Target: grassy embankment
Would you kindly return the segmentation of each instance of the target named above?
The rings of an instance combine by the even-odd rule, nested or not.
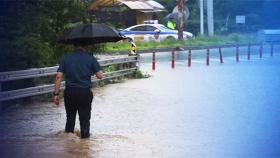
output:
[[[221,36],[217,35],[212,37],[203,36],[199,36],[191,40],[179,41],[173,39],[165,40],[161,42],[152,41],[146,42],[148,41],[136,41],[137,49],[138,51],[141,50],[149,49],[154,48],[152,49],[161,48],[179,47],[196,46],[209,46],[214,45],[235,44],[244,44],[248,43],[259,42],[255,39],[257,39],[254,35],[242,34],[232,34],[225,36]],[[112,53],[122,51],[129,51],[130,47],[130,45],[128,42],[124,41],[125,42],[111,43],[107,43],[104,48],[104,51],[107,52]]]

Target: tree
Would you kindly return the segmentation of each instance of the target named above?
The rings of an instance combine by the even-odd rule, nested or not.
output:
[[[11,1],[7,0],[4,0],[5,4],[8,8],[1,17],[7,21],[6,25],[1,27],[0,28],[4,28],[6,31],[1,32],[1,48],[5,48],[1,53],[0,71],[5,71],[30,68],[31,67],[37,67],[52,66],[58,62],[58,58],[68,50],[69,50],[69,46],[58,45],[56,41],[59,36],[68,28],[75,25],[77,23],[86,23],[90,21],[87,12],[87,8],[89,4],[89,0],[15,0]]]
[[[216,21],[215,23],[218,27],[216,28],[220,29],[226,27],[230,31],[234,31],[243,30],[249,32],[256,31],[262,27],[261,20],[263,17],[263,5],[265,0],[215,0],[214,3],[214,16]],[[245,15],[246,17],[246,24],[242,26],[238,25],[235,24],[235,16],[237,15]],[[225,25],[228,24],[228,26]]]

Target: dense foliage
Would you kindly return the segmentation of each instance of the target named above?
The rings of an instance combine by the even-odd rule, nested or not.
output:
[[[1,52],[0,71],[6,71],[18,69],[24,69],[32,67],[38,67],[51,66],[55,65],[63,53],[67,52],[72,47],[57,44],[56,40],[66,29],[81,23],[86,23],[91,20],[87,13],[89,2],[85,0],[16,0],[14,1],[4,1],[6,11],[3,14],[2,19],[5,20],[5,25],[1,25]]]

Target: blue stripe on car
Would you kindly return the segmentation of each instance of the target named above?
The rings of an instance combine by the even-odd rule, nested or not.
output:
[[[122,31],[121,34],[126,35],[135,34],[136,35],[151,34],[153,35],[157,33],[153,31]],[[159,34],[177,34],[177,32],[159,32]]]

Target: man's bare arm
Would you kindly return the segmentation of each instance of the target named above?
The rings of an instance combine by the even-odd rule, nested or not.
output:
[[[57,72],[55,80],[55,86],[54,97],[53,102],[54,100],[55,105],[59,105],[59,94],[62,78],[63,80],[63,73],[61,72]]]
[[[58,94],[60,90],[61,82],[63,78],[63,73],[61,72],[57,72],[55,82],[55,93]]]

